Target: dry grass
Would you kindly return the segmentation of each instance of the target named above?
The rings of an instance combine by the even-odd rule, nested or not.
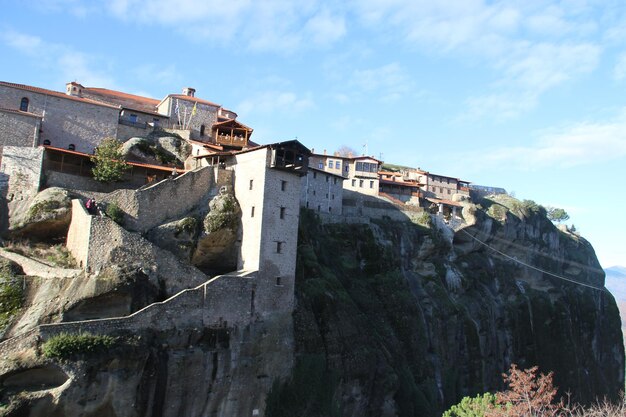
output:
[[[76,263],[72,256],[64,245],[58,244],[52,245],[40,243],[33,243],[21,241],[17,241],[13,242],[7,242],[5,245],[5,249],[18,254],[34,259],[52,266],[63,268],[76,268]]]

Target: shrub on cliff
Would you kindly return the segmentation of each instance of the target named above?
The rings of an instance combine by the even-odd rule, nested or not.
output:
[[[96,165],[92,170],[93,178],[102,182],[111,182],[120,181],[123,177],[125,171],[129,168],[124,161],[123,156],[120,150],[122,143],[113,138],[108,138],[103,140],[99,146],[95,149],[94,156],[91,157],[91,161]]]
[[[0,331],[3,331],[21,307],[24,299],[21,280],[17,278],[8,261],[0,261]]]
[[[89,333],[82,333],[76,334],[62,333],[52,337],[42,345],[42,349],[44,356],[48,358],[67,359],[80,354],[92,354],[106,351],[115,345],[117,338],[106,335],[93,335]]]
[[[490,393],[486,393],[472,398],[468,397],[463,398],[459,404],[453,406],[441,416],[443,417],[484,417],[488,409],[496,407],[496,396]]]

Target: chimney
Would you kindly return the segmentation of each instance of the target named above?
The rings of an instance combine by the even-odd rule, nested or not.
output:
[[[325,148],[323,151],[323,155],[327,155],[327,151]]]
[[[80,84],[74,81],[72,82],[66,83],[66,94],[72,96],[81,97],[82,95],[82,90],[84,87]]]
[[[182,94],[191,97],[195,97],[195,89],[190,87],[186,87],[182,89]]]

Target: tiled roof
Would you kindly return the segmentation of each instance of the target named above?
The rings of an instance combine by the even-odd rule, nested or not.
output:
[[[401,181],[403,180],[397,181],[385,179],[379,179],[379,182],[382,184],[394,185],[410,187],[419,187],[424,185],[419,183],[415,182]]]
[[[252,131],[253,129],[245,125],[234,119],[228,119],[223,121],[219,122],[213,124],[213,127],[223,126],[226,125],[233,124],[238,126],[246,130]]]
[[[147,113],[160,115],[157,110],[157,107],[160,101],[156,99],[146,97],[122,92],[103,88],[84,87],[82,92],[96,97],[92,99],[109,103],[113,103],[122,107]]]
[[[33,113],[21,111],[19,110],[0,107],[0,111],[5,112],[16,114],[24,116],[39,118],[42,118],[42,116]]]
[[[64,93],[31,86],[0,81],[0,86],[5,86],[47,95],[66,99],[74,101],[82,102],[95,105],[112,108],[119,109],[119,106],[112,105],[104,103],[98,101],[85,98],[77,97],[68,95]]]

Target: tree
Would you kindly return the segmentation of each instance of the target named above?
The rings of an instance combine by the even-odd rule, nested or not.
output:
[[[347,145],[341,145],[335,152],[338,156],[347,157],[355,157],[359,155],[359,153],[353,148]]]
[[[551,372],[546,375],[542,373],[537,376],[538,366],[523,370],[518,369],[516,365],[512,364],[508,374],[503,374],[504,381],[508,384],[509,388],[507,391],[496,393],[496,404],[501,406],[498,408],[494,407],[487,411],[485,417],[555,417],[561,415],[565,407],[562,400],[557,403],[553,403],[557,390],[552,383],[553,374]]]
[[[460,403],[451,407],[451,408],[442,415],[442,417],[484,417],[487,410],[498,408],[496,404],[496,396],[490,393],[486,393],[475,397],[464,397]]]
[[[102,182],[110,182],[119,181],[123,178],[124,172],[129,168],[124,161],[122,153],[120,152],[121,142],[113,138],[105,138],[95,150],[94,154],[91,158],[91,161],[96,165],[92,170],[93,178]]]
[[[564,209],[552,207],[548,207],[547,209],[547,213],[548,219],[554,222],[561,223],[559,222],[567,221],[570,217]]]

